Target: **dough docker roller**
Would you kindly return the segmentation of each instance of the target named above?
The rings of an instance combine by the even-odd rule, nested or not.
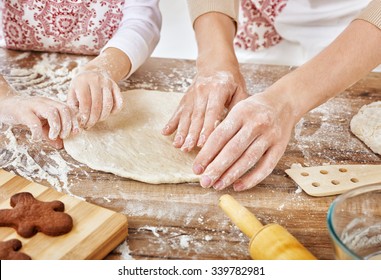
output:
[[[257,260],[316,260],[316,257],[309,252],[301,243],[284,228],[278,224],[271,224],[263,225],[250,211],[235,200],[232,196],[225,194],[219,198],[219,206],[238,228],[247,236],[251,239],[249,246],[249,252],[252,259]]]

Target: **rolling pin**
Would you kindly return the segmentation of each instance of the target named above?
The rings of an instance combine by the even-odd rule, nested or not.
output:
[[[249,245],[249,252],[252,259],[257,260],[316,260],[316,257],[309,252],[301,243],[284,228],[278,224],[269,224],[264,226],[249,210],[237,202],[232,196],[225,194],[219,198],[219,205],[236,226],[247,236],[251,239]]]

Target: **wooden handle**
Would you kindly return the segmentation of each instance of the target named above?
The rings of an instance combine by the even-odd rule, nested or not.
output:
[[[277,224],[271,224],[264,226],[262,224],[250,211],[235,200],[232,196],[225,194],[219,198],[219,205],[236,226],[246,235],[252,239],[249,246],[250,255],[253,259],[270,260],[278,260],[282,259],[293,260],[311,260],[316,259],[301,243],[284,228]]]
[[[232,196],[226,194],[221,196],[219,200],[219,205],[225,213],[240,230],[247,236],[251,238],[263,227],[262,223],[256,218],[254,214],[250,212],[250,211],[235,200]]]
[[[316,257],[311,253],[293,236],[283,227],[278,224],[269,224],[264,226],[261,231],[256,234],[251,240],[249,246],[249,252],[252,259],[259,260],[316,260]]]

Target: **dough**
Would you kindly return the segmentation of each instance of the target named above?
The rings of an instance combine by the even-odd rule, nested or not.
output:
[[[367,105],[364,105],[359,111],[352,119],[350,125],[351,131],[360,139],[374,152],[381,155],[381,101],[377,101]]]
[[[69,138],[64,141],[65,150],[75,159],[87,165],[93,169],[113,173],[120,176],[152,184],[191,182],[199,182],[199,177],[192,172],[193,161],[197,152],[186,153],[172,146],[173,137],[163,136],[161,131],[176,109],[183,95],[182,93],[152,91],[139,89],[124,92],[124,107],[120,113],[111,116],[106,120],[99,123],[89,130],[85,131],[74,137]]]

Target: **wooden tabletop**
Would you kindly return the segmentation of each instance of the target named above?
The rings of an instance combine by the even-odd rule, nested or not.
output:
[[[222,191],[201,188],[198,184],[173,184],[151,185],[123,178],[110,174],[93,170],[75,161],[63,150],[58,151],[42,143],[33,143],[27,131],[21,127],[11,128],[5,125],[0,126],[0,167],[34,181],[101,206],[127,215],[129,223],[129,235],[126,241],[108,255],[106,259],[250,259],[248,248],[249,239],[236,228],[217,205],[219,197],[227,192],[253,212],[263,224],[278,223],[287,229],[319,259],[333,259],[334,255],[326,223],[327,210],[334,197],[312,197],[303,192],[284,171],[296,163],[306,166],[329,164],[379,164],[381,160],[350,132],[348,123],[361,106],[381,99],[381,73],[371,73],[349,89],[305,116],[296,126],[286,152],[271,175],[256,187],[244,192],[235,192],[229,189]],[[79,66],[88,61],[88,57],[58,54],[19,52],[0,49],[0,73],[23,95],[41,95],[65,101],[69,81]],[[184,92],[190,84],[195,73],[195,61],[152,58],[127,80],[120,83],[122,90],[140,88]],[[290,71],[291,67],[241,64],[250,94],[259,92]]]

